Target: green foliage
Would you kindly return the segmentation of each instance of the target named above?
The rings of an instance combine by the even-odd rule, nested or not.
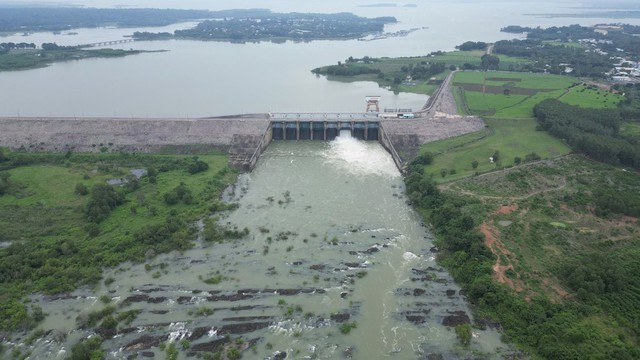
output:
[[[1,297],[2,301],[0,301],[0,329],[13,330],[11,331],[19,330],[24,331],[33,328],[36,324],[44,319],[44,315],[41,308],[33,306],[30,314],[28,307],[24,304],[14,299],[6,299],[6,295]]]
[[[194,159],[175,156],[122,154],[117,153],[101,154],[4,153],[8,160],[0,163],[1,172],[11,174],[11,189],[19,189],[21,196],[0,196],[0,241],[13,243],[0,251],[0,331],[27,329],[32,327],[42,315],[41,310],[27,307],[20,299],[25,295],[36,291],[48,294],[68,292],[81,285],[92,285],[102,280],[101,272],[103,267],[113,267],[125,261],[142,261],[148,256],[164,252],[189,248],[198,233],[189,225],[210,214],[209,206],[219,207],[217,198],[225,186],[235,178],[235,174],[227,169],[227,158],[219,155],[203,155],[199,158],[209,164],[209,170],[193,175],[184,174]],[[122,174],[123,169],[157,168],[158,184],[141,181],[133,192],[121,191],[103,185],[106,180]],[[194,197],[193,203],[176,205],[174,211],[165,204],[162,194],[178,187],[182,181],[191,190]],[[119,321],[132,321],[136,314],[130,313],[131,320],[123,320],[114,313],[105,315],[82,315],[78,322],[94,328],[106,315],[112,315]],[[87,213],[77,209],[87,209],[93,200],[92,210],[105,203],[102,221],[98,224],[89,220]],[[74,185],[81,182],[90,188],[100,184],[95,196],[80,197],[74,194]],[[130,207],[117,206],[111,209],[110,204],[126,201],[135,203],[137,216],[131,216]],[[229,230],[228,235],[245,235],[244,231]]]
[[[313,72],[317,74],[323,75],[336,76],[354,76],[366,74],[379,74],[382,72],[378,69],[372,69],[366,66],[354,64],[343,64],[339,65],[333,65],[321,68],[314,69]]]
[[[82,184],[83,183],[79,183],[77,184],[76,184],[74,192],[78,195],[82,196],[87,195],[89,194],[89,190],[86,185]]]
[[[353,329],[357,328],[357,324],[354,320],[354,322],[344,322],[344,323],[340,325],[339,329],[342,334],[349,334]]]
[[[190,189],[183,183],[181,183],[171,191],[164,194],[164,198],[165,202],[169,205],[174,205],[181,201],[185,204],[189,205],[194,202],[194,197]]]
[[[484,42],[479,42],[467,41],[460,45],[456,46],[456,49],[458,49],[462,51],[479,50],[484,50],[486,49],[488,44]]]
[[[0,172],[0,196],[1,196],[8,192],[9,188],[11,184],[9,180],[11,174],[7,172]]]
[[[175,342],[171,342],[166,348],[165,353],[166,351],[166,360],[176,360],[178,357],[179,353],[177,348]]]
[[[99,223],[108,217],[111,211],[120,205],[124,203],[124,196],[110,185],[102,184],[97,184],[92,189],[90,198],[85,211],[87,218],[90,222]]]
[[[534,112],[542,129],[559,138],[563,139],[571,146],[577,150],[583,152],[597,160],[612,164],[620,164],[640,169],[640,144],[632,139],[626,138],[619,135],[621,120],[619,112],[615,110],[601,110],[585,109],[578,107],[564,104],[556,100],[548,99],[535,106]]]
[[[640,194],[629,191],[630,192],[604,188],[598,190],[594,193],[596,214],[603,217],[613,213],[636,217],[640,217]]]
[[[485,71],[490,70],[497,70],[499,69],[500,59],[499,57],[487,54],[486,54],[481,57],[481,65],[482,67]]]
[[[101,348],[102,343],[103,339],[99,336],[94,336],[79,342],[73,346],[71,350],[71,354],[68,358],[68,360],[101,360],[105,357],[105,352]]]
[[[193,161],[189,164],[187,170],[190,174],[194,174],[206,171],[209,169],[209,165],[205,162],[201,160],[200,160],[196,157],[194,157]]]
[[[461,344],[465,346],[469,346],[472,338],[472,332],[471,325],[469,324],[460,324],[455,327],[455,332],[457,337]]]
[[[484,244],[485,236],[477,230],[476,225],[485,220],[485,211],[495,212],[484,208],[481,202],[468,197],[460,197],[453,192],[441,193],[430,177],[419,172],[410,172],[406,178],[407,193],[412,203],[419,208],[433,226],[437,239],[436,244],[440,250],[438,257],[441,264],[448,268],[455,280],[463,289],[477,316],[487,317],[499,321],[503,329],[504,336],[540,358],[638,358],[640,351],[626,335],[626,330],[638,334],[637,320],[639,316],[637,301],[638,282],[633,274],[639,271],[637,256],[615,256],[615,261],[611,254],[583,254],[572,252],[564,257],[574,259],[555,272],[577,295],[562,302],[553,302],[538,293],[528,299],[509,288],[496,282],[493,277],[494,256]],[[533,241],[537,243],[552,244],[551,238],[558,242],[564,230],[547,224],[549,233],[534,232],[531,239],[520,237],[512,241]],[[456,328],[456,334],[465,338],[467,330]],[[598,319],[607,315],[612,316],[611,324]],[[515,224],[503,231],[508,234],[518,228]],[[541,204],[546,212],[546,201],[542,199]],[[540,228],[538,224],[532,222],[530,226]],[[612,334],[610,329],[614,329],[620,333]],[[533,216],[531,209],[526,217]],[[503,183],[495,185],[503,188]]]

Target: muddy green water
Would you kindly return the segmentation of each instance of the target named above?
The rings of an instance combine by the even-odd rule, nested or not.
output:
[[[447,273],[436,264],[431,235],[406,201],[402,179],[391,158],[378,143],[365,143],[343,135],[333,142],[275,142],[271,144],[252,173],[241,176],[236,186],[226,192],[227,200],[239,203],[239,208],[226,216],[221,222],[251,229],[248,238],[229,243],[212,245],[199,243],[192,251],[158,256],[151,265],[167,264],[164,269],[145,270],[144,265],[128,265],[106,272],[116,280],[112,285],[92,290],[85,289],[60,298],[36,298],[48,315],[42,329],[54,331],[34,344],[33,358],[65,358],[73,342],[92,333],[76,329],[76,316],[104,307],[97,298],[106,294],[120,306],[128,298],[129,305],[121,310],[140,309],[141,313],[124,332],[105,342],[110,358],[126,358],[131,355],[164,357],[158,342],[190,340],[190,349],[181,352],[181,359],[203,350],[219,350],[225,348],[224,337],[243,338],[240,349],[253,345],[242,354],[245,359],[276,359],[280,358],[317,359],[414,359],[441,355],[445,360],[483,354],[480,358],[500,358],[505,349],[496,330],[474,330],[470,348],[459,346],[452,324],[471,315],[462,295]],[[340,325],[354,323],[358,326],[346,335],[340,332]],[[218,275],[223,277],[219,284],[207,284],[203,280]],[[195,310],[205,308],[214,310],[212,314],[197,316]],[[51,341],[63,333],[68,334],[65,342]]]

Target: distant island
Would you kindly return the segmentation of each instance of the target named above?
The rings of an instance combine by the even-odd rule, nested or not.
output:
[[[358,7],[376,8],[377,7],[398,7],[398,4],[392,3],[377,3],[375,4],[368,4],[358,5]],[[417,7],[417,5],[415,4],[406,4],[401,7]]]
[[[163,33],[135,32],[132,37],[137,40],[154,40],[174,38],[185,39],[240,42],[263,41],[283,41],[340,40],[360,38],[364,36],[382,32],[386,24],[398,22],[394,17],[384,17],[370,18],[360,17],[350,13],[321,14],[313,13],[274,13],[268,10],[258,9],[250,10],[232,10],[221,12],[215,12],[215,19],[203,21],[193,28],[182,30],[177,30],[173,33]]]
[[[26,70],[40,68],[48,66],[55,62],[93,58],[106,58],[121,57],[143,53],[148,51],[113,49],[107,49],[85,50],[79,47],[73,46],[59,46],[54,43],[43,43],[39,49],[34,43],[0,43],[0,71]]]
[[[640,10],[628,10],[626,11],[598,11],[579,13],[568,13],[564,14],[560,13],[540,14],[524,14],[530,16],[534,16],[550,18],[600,18],[619,19],[636,18],[640,18]]]
[[[0,33],[17,32],[60,31],[78,28],[92,28],[104,26],[133,27],[164,26],[179,22],[213,18],[215,13],[205,10],[154,9],[111,9],[58,7],[36,8],[29,7],[21,8],[8,7],[4,8],[0,7]]]

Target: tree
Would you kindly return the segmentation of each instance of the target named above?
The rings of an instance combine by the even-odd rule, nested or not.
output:
[[[519,165],[520,164],[522,160],[521,158],[516,156],[514,159],[514,163],[515,165]]]
[[[0,163],[8,160],[7,156],[4,153],[2,148],[0,148]]]
[[[448,170],[446,169],[442,169],[441,168],[440,173],[443,178],[448,174]]]
[[[191,174],[195,174],[201,172],[203,172],[209,169],[209,165],[205,162],[201,160],[198,160],[195,156],[193,162],[189,164],[188,168],[188,172]]]
[[[494,163],[499,161],[500,157],[500,154],[498,150],[495,150],[492,156],[493,161]]]
[[[499,57],[487,54],[486,54],[482,56],[481,61],[481,65],[482,67],[485,71],[490,70],[497,70],[499,66],[500,61]]]
[[[457,69],[457,68],[456,66],[452,64],[452,65],[449,66],[449,70],[454,71],[458,70]]]
[[[10,185],[9,176],[10,178],[11,174],[7,172],[1,172],[0,175],[0,196],[1,196],[7,192]]]
[[[75,194],[83,196],[87,195],[89,192],[88,188],[83,184],[81,183],[77,183],[79,184],[76,184],[74,192],[75,192]]]
[[[97,184],[92,188],[91,197],[87,205],[85,213],[89,221],[96,223],[98,223],[106,219],[111,211],[118,206],[124,203],[124,196],[119,192],[115,190],[112,186],[105,184]]]
[[[477,168],[479,164],[477,160],[473,160],[471,163],[471,165],[473,169],[477,169]]]

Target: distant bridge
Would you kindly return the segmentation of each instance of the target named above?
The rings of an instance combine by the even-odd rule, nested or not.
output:
[[[130,38],[126,39],[121,39],[117,40],[100,42],[85,44],[80,45],[77,47],[85,48],[90,47],[94,47],[112,45],[122,44],[126,43],[130,43],[136,41],[136,39]]]

